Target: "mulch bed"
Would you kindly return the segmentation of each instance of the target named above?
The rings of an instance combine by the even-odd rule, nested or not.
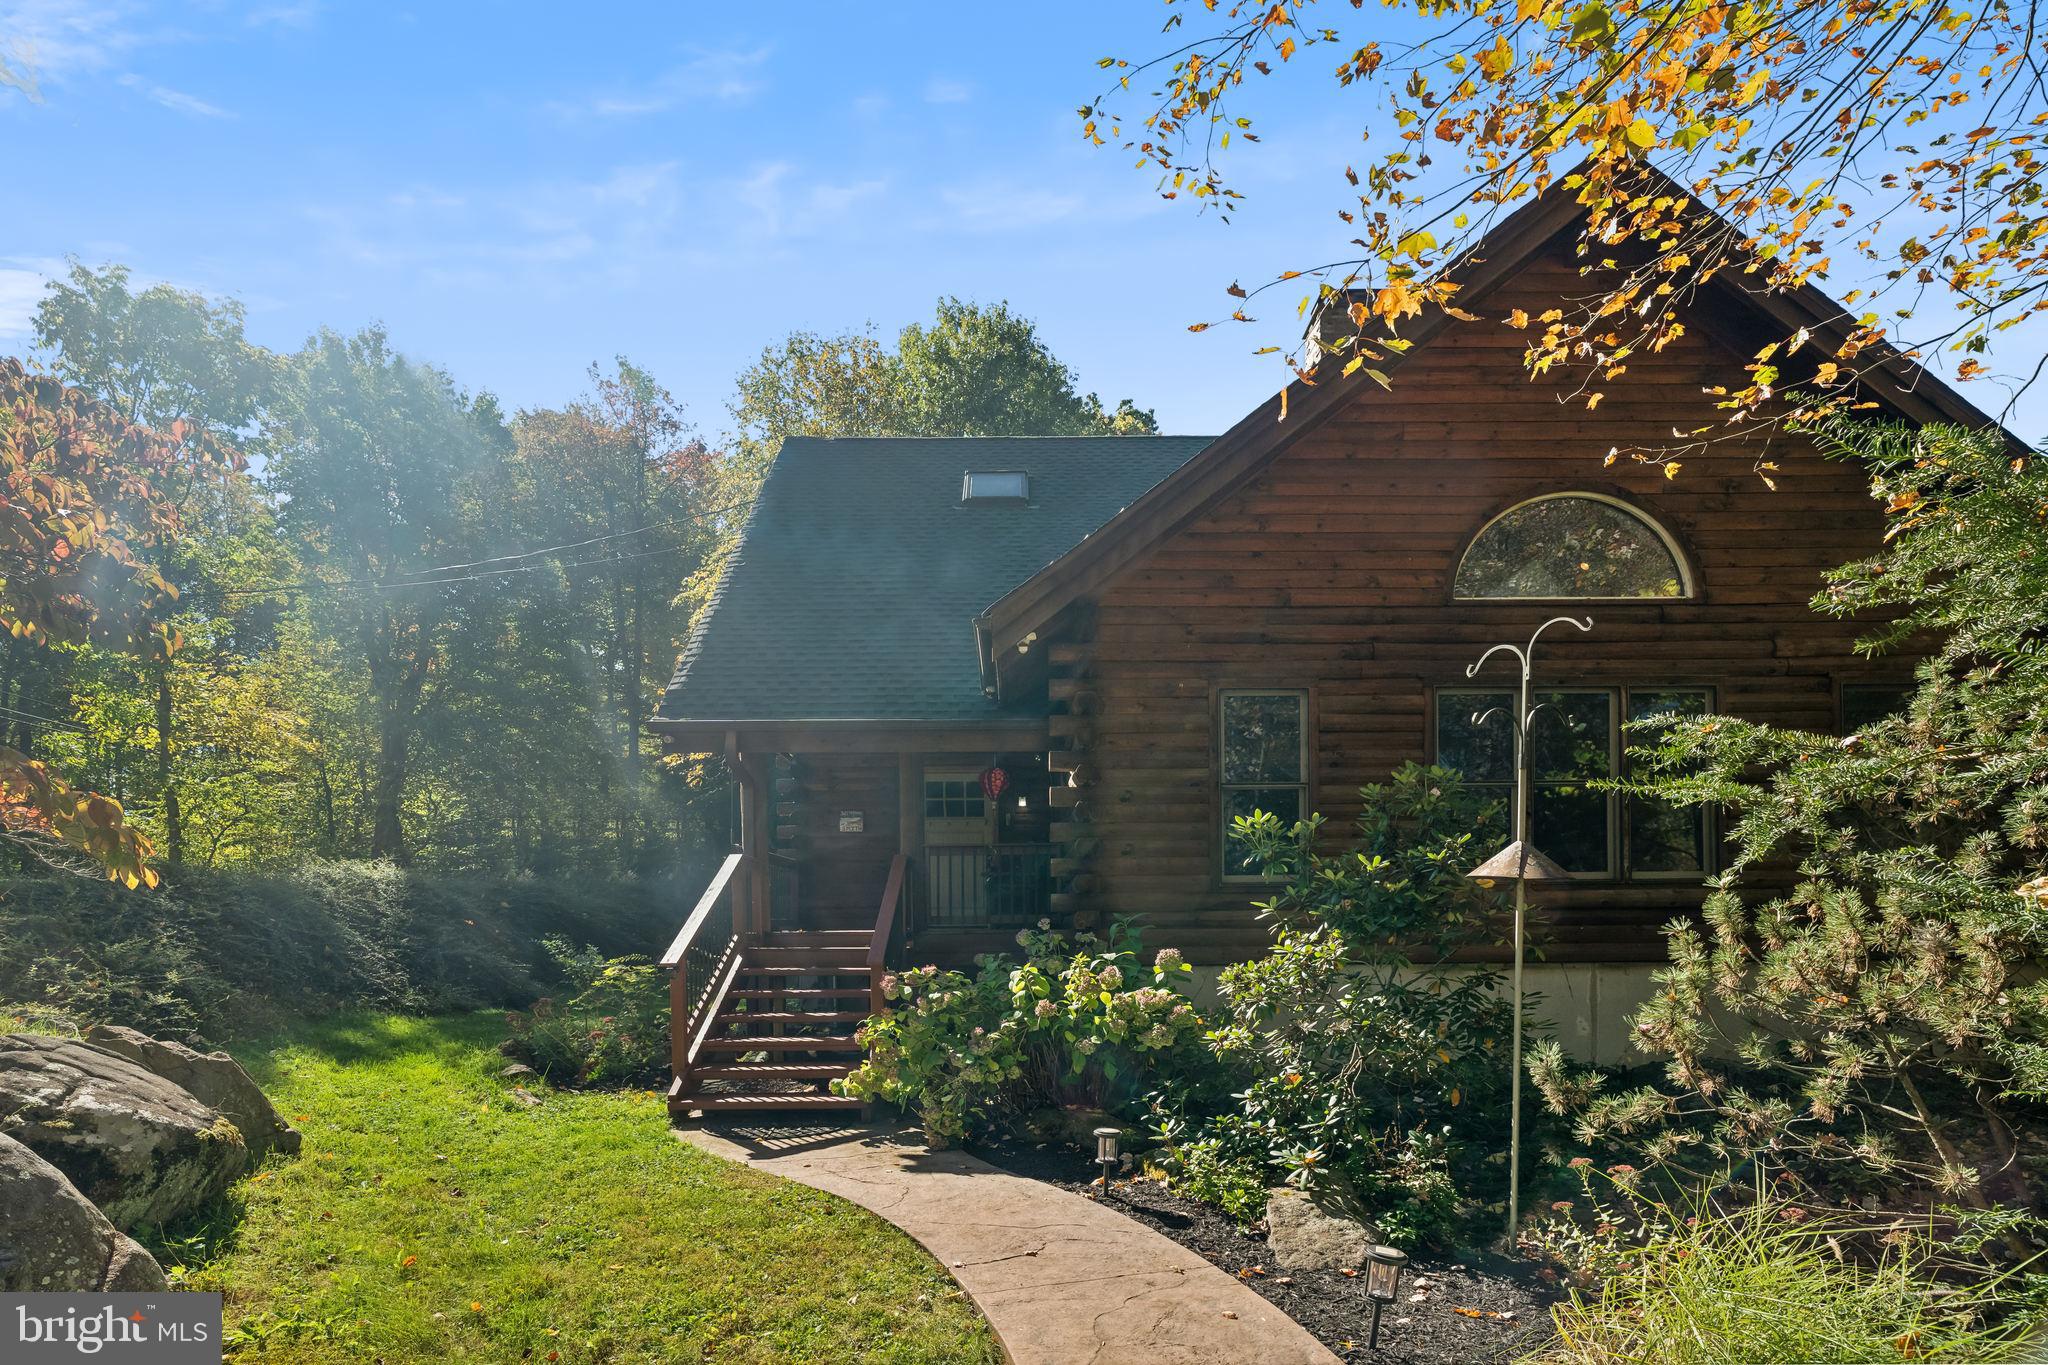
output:
[[[1378,1352],[1367,1348],[1373,1310],[1362,1274],[1353,1278],[1336,1271],[1284,1271],[1273,1264],[1262,1231],[1245,1232],[1219,1210],[1174,1194],[1159,1183],[1143,1178],[1115,1183],[1110,1205],[1240,1278],[1345,1360],[1400,1365],[1487,1365],[1515,1360],[1552,1340],[1550,1309],[1566,1292],[1543,1281],[1535,1264],[1495,1257],[1467,1262],[1415,1258],[1403,1274],[1399,1300],[1384,1309]],[[974,1149],[977,1155],[1016,1174],[1042,1180],[1075,1193],[1100,1198],[1100,1190],[1090,1185],[1083,1154],[1060,1146],[1004,1145]]]

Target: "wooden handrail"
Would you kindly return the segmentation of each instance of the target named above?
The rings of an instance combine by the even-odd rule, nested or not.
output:
[[[909,860],[906,854],[900,852],[892,859],[867,957],[867,964],[869,968],[871,1013],[878,1015],[885,1011],[886,999],[881,982],[889,945],[892,938],[908,874]]]
[[[734,852],[726,858],[668,949],[659,960],[662,968],[673,968],[679,966],[692,942],[717,904],[727,893],[732,879],[737,873],[744,860],[743,853]]]

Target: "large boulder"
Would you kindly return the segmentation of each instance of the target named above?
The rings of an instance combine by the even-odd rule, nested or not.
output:
[[[1293,1270],[1321,1269],[1332,1270],[1357,1269],[1365,1265],[1367,1250],[1381,1241],[1377,1228],[1324,1207],[1298,1190],[1282,1187],[1269,1191],[1266,1218],[1269,1244],[1278,1267]]]
[[[181,1087],[120,1056],[82,1042],[32,1035],[0,1034],[0,1129],[59,1169],[121,1230],[168,1221],[218,1195],[244,1170],[248,1151],[234,1124]]]
[[[115,1227],[59,1170],[13,1139],[0,1134],[0,1292],[145,1292],[167,1288],[167,1278],[153,1256]]]
[[[85,1034],[85,1042],[123,1057],[177,1085],[233,1122],[242,1136],[252,1162],[273,1149],[292,1154],[300,1151],[301,1133],[287,1125],[247,1072],[225,1052],[202,1053],[182,1044],[156,1039],[131,1028],[103,1024],[94,1026]]]

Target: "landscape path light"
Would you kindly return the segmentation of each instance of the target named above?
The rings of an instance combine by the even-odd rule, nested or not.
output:
[[[1527,888],[1529,882],[1561,882],[1569,879],[1569,872],[1534,848],[1528,837],[1531,756],[1528,735],[1534,716],[1543,707],[1531,705],[1532,662],[1537,641],[1549,627],[1563,623],[1590,633],[1593,618],[1554,617],[1537,628],[1524,647],[1506,643],[1493,646],[1466,670],[1469,680],[1497,653],[1508,652],[1521,664],[1519,698],[1512,715],[1515,776],[1512,843],[1468,873],[1469,877],[1487,884],[1500,880],[1514,881],[1513,949],[1509,1183],[1506,1211],[1506,1237],[1511,1251],[1518,1215],[1521,1132],[1521,1090],[1523,1023],[1523,985]],[[1473,717],[1475,728],[1502,710],[1492,708]]]
[[[1108,1126],[1094,1128],[1093,1133],[1096,1140],[1096,1160],[1102,1169],[1103,1196],[1108,1197],[1111,1187],[1111,1176],[1120,1159],[1119,1151],[1120,1129]]]
[[[1394,1302],[1397,1296],[1400,1278],[1407,1261],[1405,1253],[1391,1246],[1377,1245],[1367,1248],[1367,1293],[1373,1304],[1373,1315],[1368,1348],[1377,1350],[1381,1315],[1386,1304]]]

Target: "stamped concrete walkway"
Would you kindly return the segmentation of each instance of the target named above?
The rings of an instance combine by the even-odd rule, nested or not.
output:
[[[1107,1207],[1039,1181],[1010,1174],[964,1153],[928,1151],[916,1135],[859,1127],[692,1126],[678,1135],[701,1149],[824,1190],[867,1208],[911,1235],[943,1264],[981,1309],[1015,1365],[1335,1365],[1336,1356],[1254,1291],[1184,1247]]]

